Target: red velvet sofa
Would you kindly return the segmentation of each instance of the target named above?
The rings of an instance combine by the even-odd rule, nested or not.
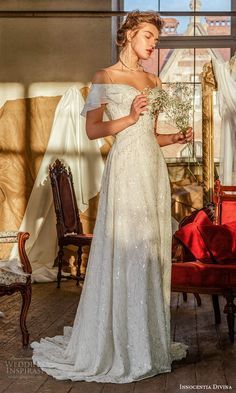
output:
[[[191,293],[195,294],[199,300],[199,294],[207,294],[212,295],[213,304],[215,316],[215,322],[220,323],[221,319],[218,299],[218,295],[222,295],[225,299],[225,304],[223,312],[226,313],[229,332],[230,342],[234,342],[234,318],[236,311],[236,306],[233,301],[236,295],[236,187],[223,187],[218,180],[215,185],[214,195],[215,213],[213,223],[209,224],[209,219],[213,219],[212,209],[207,208],[202,209],[206,214],[208,218],[205,218],[203,213],[196,212],[182,221],[179,230],[174,234],[173,251],[172,276],[172,291],[176,292]],[[199,224],[199,217],[201,217]]]

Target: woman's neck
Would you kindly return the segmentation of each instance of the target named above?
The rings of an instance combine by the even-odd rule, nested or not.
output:
[[[122,51],[120,54],[119,58],[122,68],[131,71],[140,71],[142,68],[140,64],[139,63],[139,59],[136,54],[131,54],[130,51]]]

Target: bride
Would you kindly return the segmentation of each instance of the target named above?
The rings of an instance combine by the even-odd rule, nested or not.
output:
[[[82,113],[86,118],[86,127],[88,138],[93,139],[113,135],[115,140],[107,159],[102,182],[98,212],[84,285],[73,328],[65,327],[63,336],[41,339],[40,343],[32,343],[34,363],[47,373],[58,379],[64,379],[120,383],[127,383],[171,371],[171,361],[186,356],[186,345],[171,342],[170,333],[171,234],[171,196],[167,168],[160,146],[176,143],[185,143],[192,140],[192,128],[184,135],[180,132],[174,134],[160,135],[155,132],[154,126],[155,122],[150,116],[147,106],[147,96],[141,92],[146,87],[152,89],[161,85],[160,79],[154,75],[144,71],[139,62],[150,57],[158,41],[162,26],[162,21],[156,13],[135,11],[128,14],[125,21],[117,33],[117,44],[121,48],[119,62],[94,74],[93,83]],[[108,117],[108,121],[103,121],[104,111]]]

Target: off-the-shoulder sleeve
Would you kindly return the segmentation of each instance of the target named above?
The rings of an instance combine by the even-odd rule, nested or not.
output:
[[[104,84],[92,84],[91,89],[90,87],[89,93],[85,102],[85,104],[81,113],[82,116],[86,116],[86,113],[91,110],[99,108],[103,104],[109,103],[106,94],[106,85]]]

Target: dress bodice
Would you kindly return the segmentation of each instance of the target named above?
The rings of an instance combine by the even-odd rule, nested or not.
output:
[[[90,89],[85,105],[81,114],[85,116],[87,111],[98,108],[103,104],[106,104],[105,114],[109,120],[114,120],[129,115],[131,106],[134,99],[137,95],[141,94],[141,91],[130,85],[126,84],[93,84]],[[140,116],[138,121],[134,125],[130,126],[117,134],[116,139],[126,138],[133,135],[138,136],[144,133],[153,133],[154,122],[150,115],[148,111],[146,111]]]

